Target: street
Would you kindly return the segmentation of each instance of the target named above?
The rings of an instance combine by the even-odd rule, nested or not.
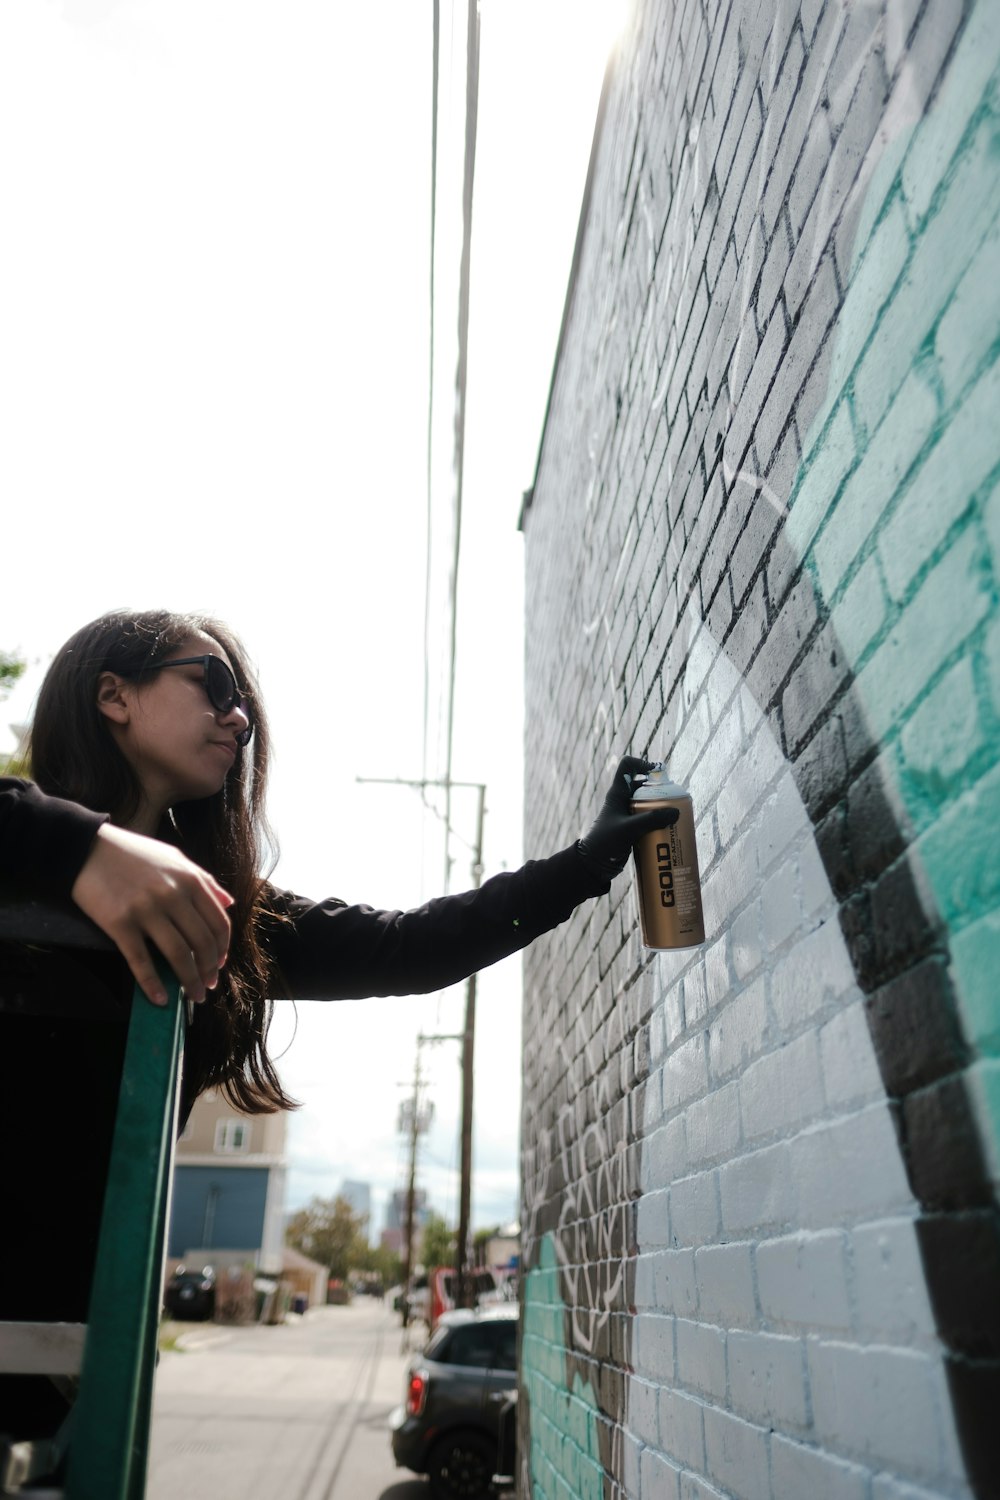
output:
[[[351,1306],[320,1307],[283,1326],[242,1328],[195,1323],[183,1325],[185,1349],[161,1353],[156,1380],[148,1500],[384,1500],[427,1500],[427,1482],[393,1464],[387,1428],[388,1413],[402,1400],[406,1354],[398,1315],[376,1299],[358,1298]],[[416,1348],[421,1332],[410,1330]]]

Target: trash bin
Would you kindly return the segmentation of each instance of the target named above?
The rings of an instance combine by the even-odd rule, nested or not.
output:
[[[296,1294],[294,1298],[293,1307],[293,1311],[297,1314],[301,1315],[305,1313],[308,1306],[308,1297],[304,1294]]]

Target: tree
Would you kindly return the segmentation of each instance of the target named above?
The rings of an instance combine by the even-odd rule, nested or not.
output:
[[[0,650],[0,702],[6,696],[25,670],[26,662]],[[28,756],[15,754],[4,760],[0,759],[0,773],[11,775],[25,776],[29,774]]]
[[[454,1266],[456,1249],[456,1234],[448,1228],[444,1219],[437,1214],[430,1214],[425,1224],[421,1244],[421,1260],[426,1268]]]
[[[24,672],[27,663],[0,650],[0,700],[6,695]]]
[[[313,1198],[307,1206],[292,1217],[286,1229],[286,1243],[326,1267],[332,1279],[346,1280],[351,1269],[363,1267],[368,1256],[367,1231],[367,1216],[356,1214],[347,1198],[339,1195],[333,1199]]]

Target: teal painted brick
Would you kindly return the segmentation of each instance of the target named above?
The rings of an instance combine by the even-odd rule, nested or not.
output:
[[[909,709],[917,702],[947,659],[963,645],[993,606],[993,582],[984,561],[985,553],[973,528],[962,534],[924,581],[857,678],[871,732],[880,741],[901,727]]]
[[[911,372],[845,487],[841,497],[814,545],[813,555],[822,590],[830,600],[867,539],[877,527],[898,486],[930,434],[937,416],[937,398],[921,373]]]
[[[593,1410],[577,1397],[569,1396],[563,1416],[564,1428],[567,1436],[581,1449],[587,1451],[589,1444],[589,1429],[593,1419]]]
[[[837,323],[826,404],[812,426],[804,447],[804,454],[808,454],[816,442],[827,413],[837,401],[875,329],[881,313],[899,279],[910,252],[911,242],[901,198],[897,193],[888,204],[851,276]]]
[[[864,563],[831,613],[836,634],[848,659],[856,666],[862,662],[866,649],[882,630],[888,619],[888,600],[876,557],[872,555]]]
[[[945,811],[937,823],[920,838],[918,845],[924,866],[933,887],[941,915],[950,926],[961,927],[994,910],[1000,903],[1000,846],[995,833],[1000,824],[1000,766],[996,766]]]
[[[924,341],[948,303],[959,280],[1000,211],[1000,177],[995,168],[997,123],[988,117],[978,124],[973,140],[959,158],[930,219],[918,239],[905,272],[883,317],[877,338],[872,341],[854,377],[855,409],[869,426],[878,421],[911,368]]]
[[[996,1057],[1000,1055],[1000,987],[997,982],[1000,971],[1000,913],[992,912],[953,937],[950,946],[952,963],[959,979],[958,992],[964,1034],[968,1041],[983,1053]]]
[[[576,1495],[579,1491],[579,1476],[581,1452],[579,1446],[570,1439],[564,1433],[560,1451],[559,1468],[561,1477],[568,1486],[571,1493]]]
[[[978,0],[958,43],[955,54],[939,93],[915,137],[903,164],[902,181],[908,203],[917,217],[926,214],[938,185],[957,149],[970,121],[995,73],[1000,39],[1000,10],[993,0]]]
[[[961,392],[1000,337],[1000,226],[995,224],[962,279],[938,327],[935,338],[935,352],[946,402],[950,404]]]
[[[995,576],[1000,580],[1000,484],[997,484],[986,498],[983,504],[983,520],[993,559]]]
[[[986,634],[982,656],[986,689],[989,696],[994,727],[1000,715],[1000,619],[991,622]],[[1000,556],[994,554],[996,561],[1000,561]]]
[[[579,1465],[578,1476],[580,1489],[578,1500],[603,1500],[604,1492],[604,1471],[601,1465],[591,1457],[582,1457]]]
[[[993,469],[1000,463],[997,420],[1000,409],[1000,361],[987,370],[946,427],[942,436],[924,460],[879,539],[879,552],[890,594],[900,600]]]
[[[945,802],[955,789],[956,780],[970,763],[987,748],[987,737],[977,696],[971,657],[963,656],[927,696],[907,724],[902,734],[903,774],[908,784],[905,789],[920,799],[930,798],[935,807]]]
[[[798,556],[804,556],[808,551],[845,477],[855,462],[856,446],[849,405],[843,401],[835,412],[821,443],[815,445],[810,457],[803,465],[792,501],[787,526],[792,545]],[[818,422],[815,429],[818,433],[820,426]]]

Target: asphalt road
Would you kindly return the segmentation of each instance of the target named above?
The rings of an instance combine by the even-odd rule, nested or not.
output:
[[[157,1372],[147,1500],[428,1500],[427,1482],[394,1465],[387,1430],[388,1413],[402,1400],[407,1354],[398,1316],[374,1299],[358,1298],[351,1306],[316,1308],[292,1323],[270,1328],[225,1328],[200,1324],[185,1325],[184,1351],[163,1352]]]

